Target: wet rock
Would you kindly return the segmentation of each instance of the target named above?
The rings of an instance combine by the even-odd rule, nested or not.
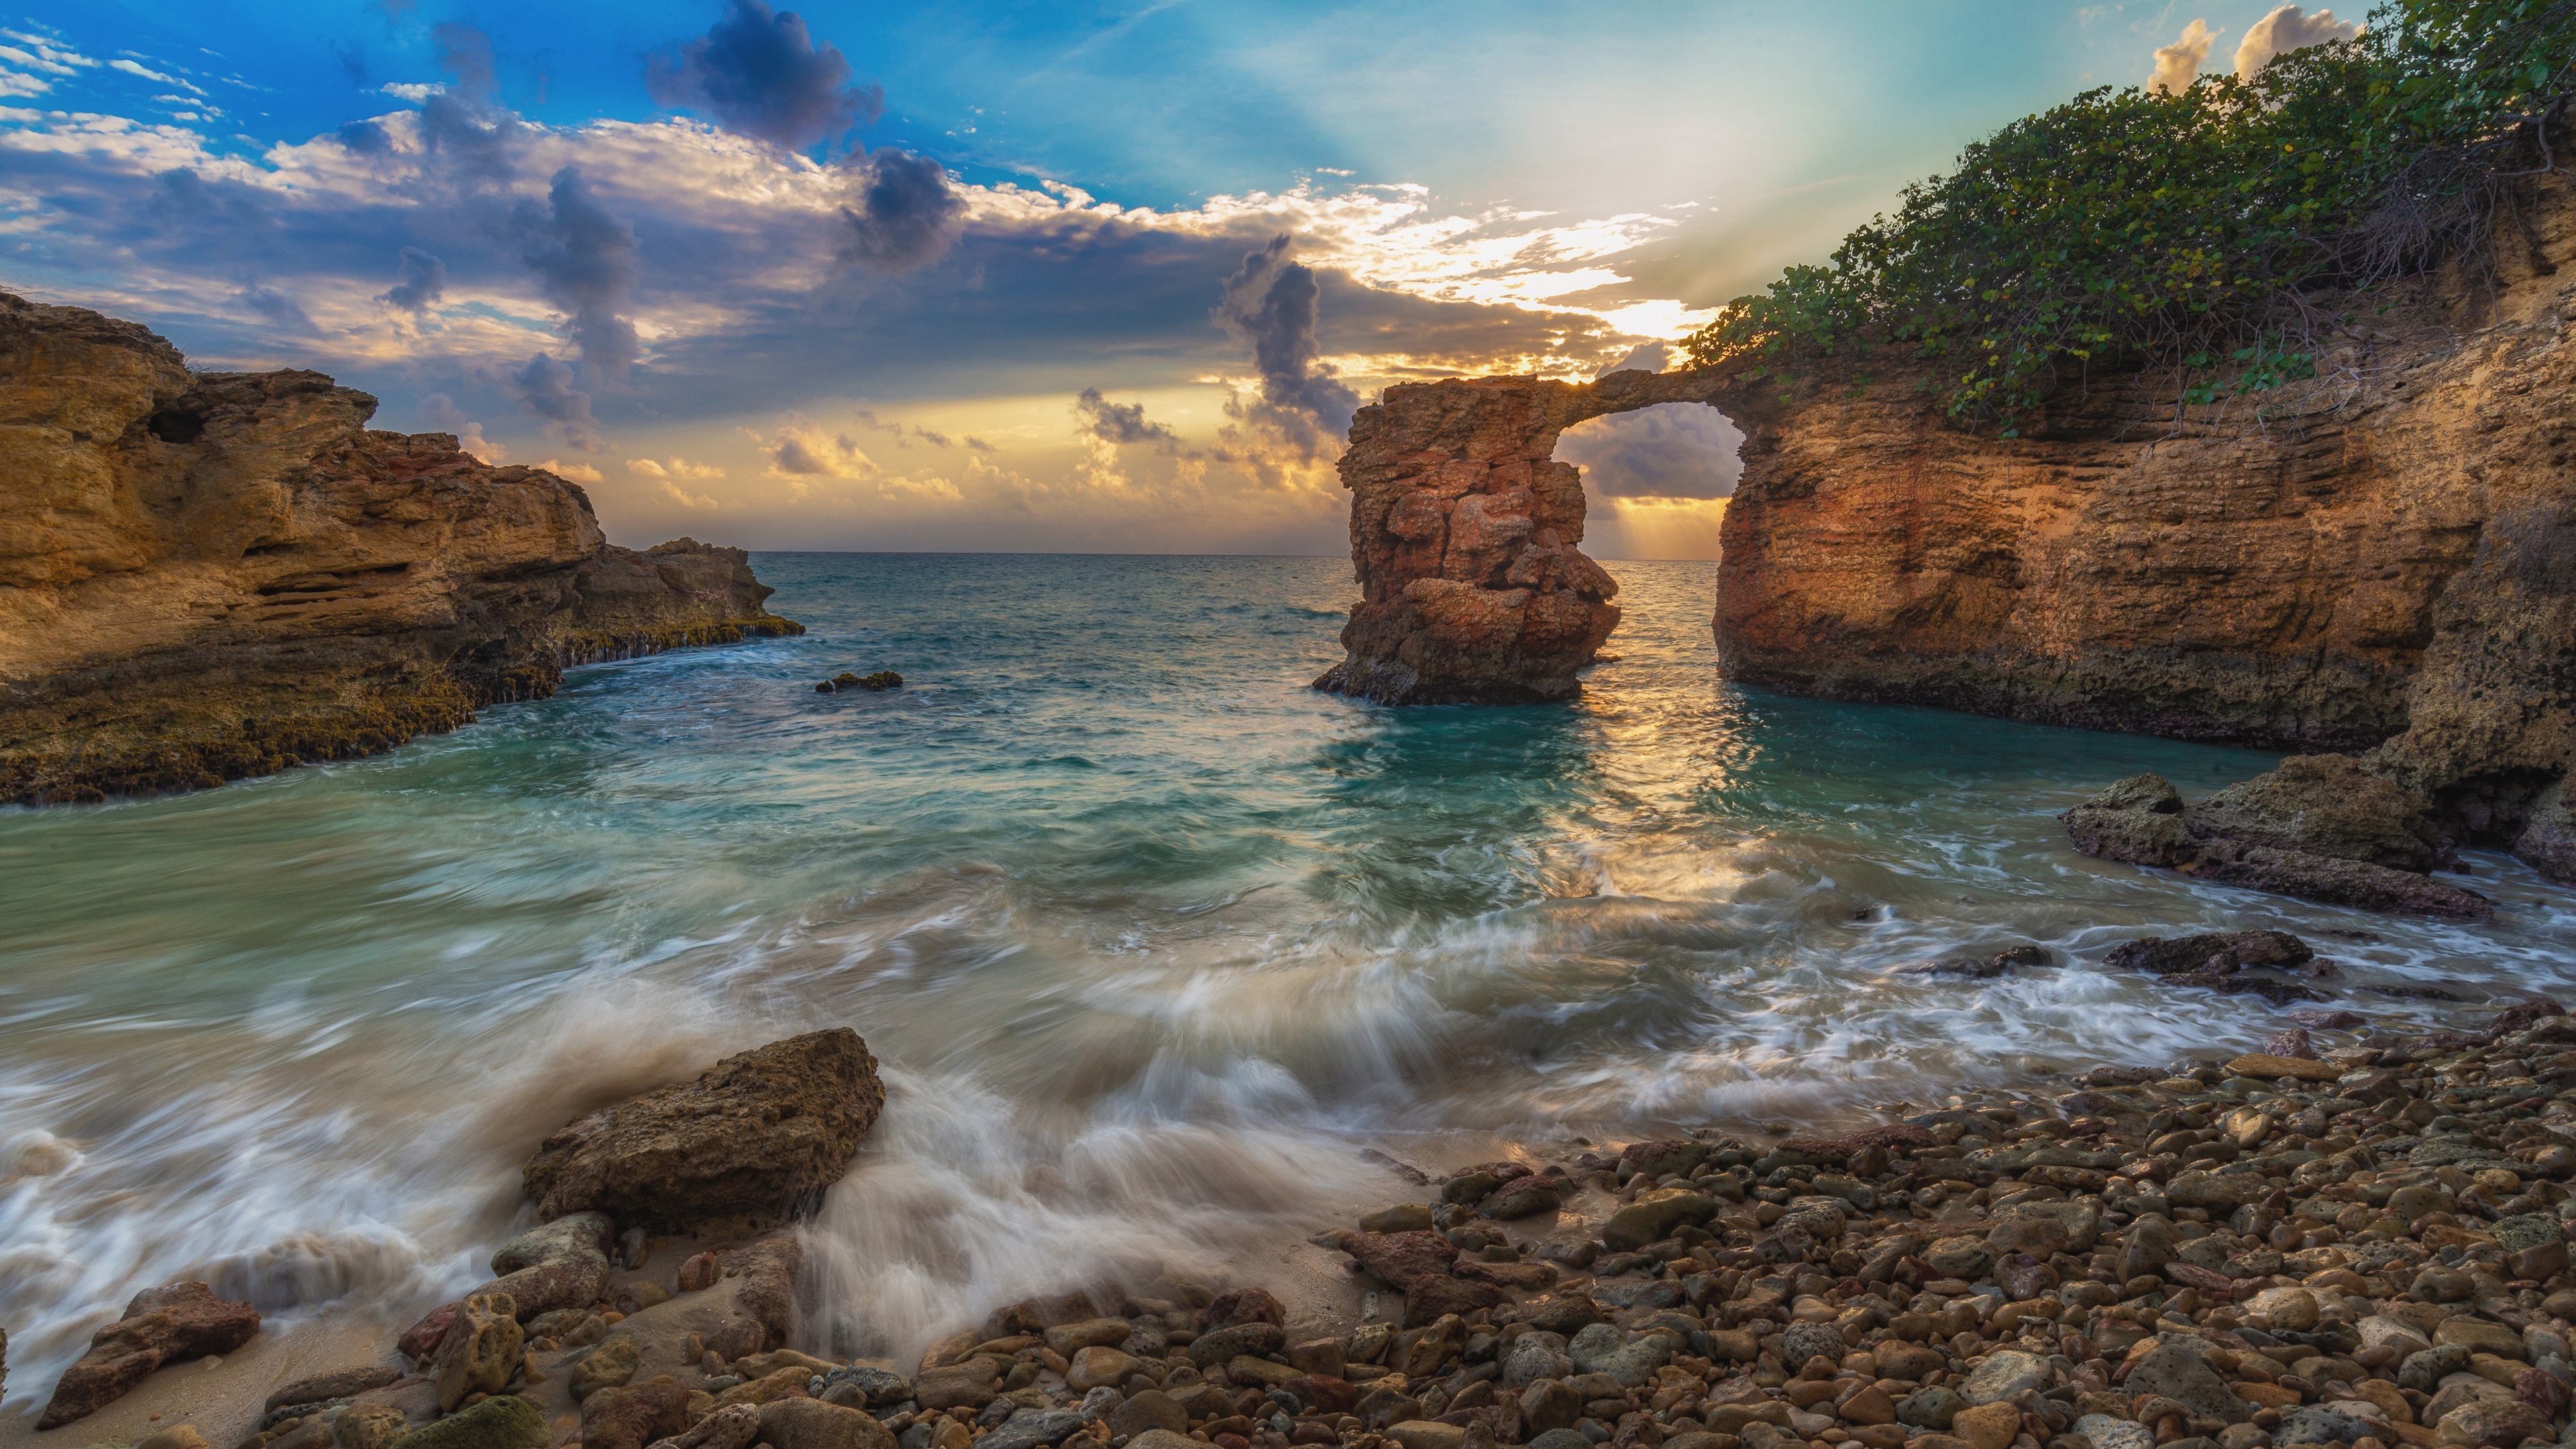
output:
[[[875,1418],[858,1410],[813,1399],[786,1397],[764,1404],[758,1410],[758,1436],[775,1449],[895,1449],[894,1436]]]
[[[1917,1388],[1897,1403],[1896,1414],[1899,1422],[1927,1429],[1948,1430],[1958,1413],[1970,1407],[1969,1403],[1958,1391],[1947,1386]]]
[[[1501,1358],[1503,1383],[1514,1389],[1524,1389],[1543,1379],[1562,1379],[1574,1373],[1573,1361],[1567,1351],[1567,1339],[1560,1334],[1539,1330],[1523,1333],[1506,1348]]]
[[[1072,1356],[1065,1376],[1068,1384],[1078,1390],[1120,1386],[1131,1376],[1144,1370],[1143,1361],[1118,1349],[1104,1346],[1093,1346],[1080,1349]]]
[[[1924,1263],[1942,1276],[1970,1280],[1983,1277],[1994,1261],[1994,1253],[1982,1238],[1963,1234],[1934,1240],[1921,1255]]]
[[[2309,962],[2315,953],[2300,938],[2276,929],[2163,938],[2141,938],[2122,943],[2108,954],[2104,963],[2114,969],[2136,969],[2163,975],[2177,975],[2211,970],[2228,971],[2252,968],[2285,968]]]
[[[959,1364],[924,1369],[915,1376],[915,1397],[924,1409],[972,1408],[979,1409],[992,1402],[1000,1394],[1001,1372],[997,1363],[989,1357],[976,1357]]]
[[[545,1219],[592,1210],[658,1230],[685,1230],[715,1218],[788,1216],[802,1210],[839,1178],[884,1104],[875,1061],[855,1031],[837,1028],[775,1042],[721,1061],[691,1084],[662,1088],[581,1118],[548,1137],[523,1172],[523,1185]]]
[[[2045,967],[2055,965],[2055,959],[2045,948],[2025,944],[1985,957],[1948,958],[1902,965],[1894,969],[1900,974],[1962,977],[1972,979],[1989,979],[2003,975],[2014,967]]]
[[[588,1306],[605,1294],[612,1273],[607,1251],[614,1245],[615,1225],[601,1212],[572,1213],[518,1236],[495,1253],[490,1266],[497,1278],[474,1291],[479,1294],[507,1294],[523,1323],[545,1313]]]
[[[1437,1231],[1410,1231],[1384,1233],[1363,1232],[1346,1239],[1343,1250],[1368,1273],[1393,1286],[1401,1287],[1426,1272],[1448,1272],[1459,1250]]]
[[[720,1268],[714,1252],[700,1252],[685,1260],[678,1271],[677,1286],[681,1292],[700,1292],[712,1287],[720,1279]]]
[[[391,1366],[373,1365],[299,1379],[270,1394],[263,1405],[269,1413],[289,1406],[345,1399],[390,1384],[402,1375]]]
[[[794,1231],[782,1229],[766,1233],[746,1244],[718,1255],[723,1273],[736,1279],[735,1303],[758,1329],[761,1341],[723,1349],[729,1359],[771,1345],[785,1343],[792,1335],[796,1310],[796,1280],[802,1257],[802,1241]],[[708,1344],[716,1346],[712,1334]]]
[[[2189,863],[2196,854],[2195,844],[2183,818],[2185,805],[2178,791],[2160,776],[2145,774],[2124,779],[2061,815],[2076,850],[2089,856],[2134,864],[2170,867]]]
[[[1376,1234],[1393,1234],[1429,1229],[1434,1221],[1430,1208],[1422,1204],[1398,1204],[1364,1216],[1358,1221],[1362,1232]]]
[[[2010,1399],[2026,1390],[2045,1390],[2053,1385],[2055,1373],[2046,1360],[2016,1351],[2004,1350],[1989,1355],[1964,1381],[1960,1391],[1971,1405],[1983,1405]]]
[[[513,1395],[496,1395],[456,1413],[412,1430],[393,1442],[395,1449],[545,1449],[551,1438],[542,1415],[533,1403]],[[585,1437],[585,1449],[621,1449]],[[640,1443],[622,1449],[641,1449]]]
[[[842,1396],[830,1398],[834,1402],[842,1402],[851,1407],[889,1406],[914,1397],[912,1382],[894,1371],[859,1363],[849,1367],[835,1368],[823,1374],[824,1389],[817,1397]]]
[[[1285,1324],[1285,1310],[1279,1300],[1261,1288],[1245,1288],[1218,1295],[1199,1315],[1201,1330],[1230,1328],[1252,1323],[1264,1323],[1276,1326]]]
[[[499,1394],[519,1369],[525,1340],[512,1303],[506,1295],[475,1294],[464,1300],[431,1358],[430,1370],[441,1412],[452,1412],[470,1394]]]
[[[1677,1226],[1703,1224],[1717,1213],[1717,1201],[1703,1193],[1683,1188],[1666,1188],[1647,1192],[1612,1215],[1601,1231],[1601,1241],[1613,1251],[1631,1251],[1670,1235]]]
[[[2192,834],[2423,874],[2439,864],[2442,841],[2429,802],[2394,782],[2367,771],[2357,759],[2339,754],[2288,757],[2272,772],[2220,790],[2186,812]]]
[[[1274,1324],[1256,1321],[1203,1334],[1195,1339],[1187,1349],[1189,1359],[1203,1368],[1228,1362],[1239,1356],[1260,1356],[1279,1352],[1285,1346],[1286,1332]]]
[[[2378,1435],[2384,1437],[2384,1427],[2323,1405],[2314,1405],[2286,1410],[2274,1430],[2275,1441],[2281,1443],[2349,1444],[2363,1437]]]
[[[1423,1327],[1447,1315],[1465,1316],[1472,1313],[1497,1307],[1505,1300],[1503,1290],[1494,1284],[1440,1273],[1423,1273],[1404,1286],[1406,1305],[1404,1323],[1407,1328]]]
[[[118,1321],[94,1333],[88,1351],[63,1374],[36,1425],[41,1431],[87,1416],[135,1387],[161,1365],[232,1352],[258,1334],[260,1315],[247,1303],[218,1299],[209,1285],[189,1280],[143,1291],[133,1298]]]
[[[1112,1410],[1109,1417],[1112,1434],[1134,1437],[1150,1430],[1161,1430],[1177,1436],[1186,1431],[1189,1416],[1176,1399],[1161,1391],[1148,1389],[1130,1397]]]
[[[1624,1386],[1633,1387],[1653,1379],[1655,1370],[1670,1360],[1671,1350],[1663,1338],[1647,1334],[1630,1343],[1621,1331],[1610,1324],[1593,1324],[1571,1337],[1566,1350],[1579,1372],[1607,1374]]]
[[[1562,1203],[1560,1180],[1542,1175],[1535,1174],[1503,1184],[1479,1202],[1478,1211],[1483,1216],[1500,1221],[1512,1221],[1560,1210]]]
[[[580,1417],[583,1449],[642,1449],[656,1441],[678,1435],[689,1426],[687,1391],[672,1383],[652,1382],[600,1389],[582,1403]],[[509,1396],[499,1396],[485,1403],[500,1402]]]
[[[1047,1348],[1060,1356],[1069,1357],[1087,1348],[1098,1346],[1114,1346],[1125,1342],[1135,1329],[1128,1320],[1117,1318],[1091,1318],[1046,1329],[1042,1337]],[[1231,1326],[1233,1318],[1218,1314],[1213,1305],[1202,1322],[1203,1330]]]
[[[650,1449],[746,1449],[758,1439],[761,1431],[761,1409],[753,1405],[733,1405],[712,1411],[677,1436],[654,1441]]]
[[[2453,1409],[2439,1420],[2435,1429],[2440,1442],[2451,1445],[2476,1446],[2480,1449],[2508,1449],[2529,1439],[2549,1440],[2557,1437],[2549,1419],[2530,1405],[2515,1398],[2482,1400]]]
[[[408,1432],[410,1427],[407,1418],[400,1409],[384,1404],[354,1405],[342,1413],[332,1426],[332,1442],[340,1449],[387,1449]]]
[[[2226,1381],[2198,1355],[2173,1343],[2164,1343],[2136,1362],[2123,1387],[2132,1395],[2157,1395],[2175,1400],[2196,1417],[2216,1418],[2228,1423],[2242,1423],[2250,1418],[2254,1408],[2237,1397]]]
[[[1790,1324],[1782,1335],[1782,1355],[1784,1363],[1803,1365],[1810,1359],[1822,1356],[1838,1364],[1849,1350],[1841,1331],[1829,1323],[1801,1323]]]
[[[2016,1405],[2006,1402],[1991,1402],[1966,1408],[1954,1416],[1950,1432],[1974,1449],[2008,1449],[2021,1430],[2021,1412]]]
[[[642,1365],[642,1345],[632,1334],[618,1333],[607,1338],[572,1368],[567,1388],[573,1399],[578,1402],[603,1389],[621,1386],[629,1382]]]

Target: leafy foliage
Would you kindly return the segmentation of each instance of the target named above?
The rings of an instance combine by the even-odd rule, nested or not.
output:
[[[1898,211],[1851,232],[1826,265],[1792,267],[1764,293],[1738,299],[1684,345],[1700,366],[1754,360],[1759,375],[1794,381],[1826,357],[1894,347],[1926,362],[1954,419],[1999,424],[2007,436],[2068,374],[2107,364],[2172,367],[2180,402],[2201,403],[2312,376],[2328,300],[2445,262],[2480,258],[2516,175],[2558,168],[2565,110],[2576,85],[2576,0],[2397,0],[2374,11],[2361,37],[2283,54],[2250,81],[2214,75],[2175,95],[2104,87],[1969,146],[1953,173],[1906,188]]]

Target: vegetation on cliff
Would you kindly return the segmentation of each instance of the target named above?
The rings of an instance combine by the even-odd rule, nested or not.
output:
[[[1748,361],[1792,387],[1823,361],[1888,349],[1923,366],[1954,420],[1999,426],[2006,436],[2059,384],[2098,366],[2170,368],[2179,403],[2206,403],[2313,375],[2321,339],[2369,308],[2370,288],[2449,263],[2479,266],[2493,237],[2528,231],[2515,208],[2514,179],[2561,167],[2567,102],[2576,91],[2576,0],[2399,0],[2375,10],[2361,37],[2283,54],[2252,80],[2210,76],[2178,94],[2098,88],[1967,148],[1954,173],[1907,188],[1900,209],[1852,232],[1826,265],[1792,267],[1765,292],[1736,300],[1685,345],[1701,366]]]

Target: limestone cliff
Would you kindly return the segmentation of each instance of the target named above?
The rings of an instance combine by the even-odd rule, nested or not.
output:
[[[2533,819],[2565,836],[2563,792],[2537,793],[2568,768],[2576,736],[2576,347],[2569,346],[2576,289],[2576,209],[2562,180],[2527,204],[2532,233],[2503,247],[2495,289],[2427,284],[2397,306],[2361,312],[2314,382],[2263,401],[2175,414],[2171,377],[2109,376],[2066,387],[2027,436],[2009,441],[1947,428],[1911,373],[1882,363],[1871,378],[1815,378],[1784,402],[1775,382],[1735,378],[1709,396],[1745,429],[1743,478],[1726,514],[1715,629],[1730,678],[1798,692],[1953,707],[2063,724],[2308,750],[2371,750],[2369,768],[2433,800],[2455,839],[2513,842]]]
[[[1397,385],[1356,415],[1339,469],[1353,496],[1350,524],[1353,558],[1363,593],[1341,635],[1347,659],[1315,681],[1315,687],[1394,704],[1522,703],[1566,698],[1578,692],[1577,670],[1590,663],[1618,620],[1615,582],[1577,547],[1584,534],[1585,501],[1578,468],[1551,460],[1559,433],[1592,417],[1706,396],[1717,385],[1710,379],[1629,371],[1583,385],[1511,376]]]
[[[403,435],[366,429],[376,400],[315,372],[192,373],[172,345],[134,323],[0,294],[0,801],[45,803],[209,785],[317,759],[366,754],[469,721],[483,704],[550,695],[567,663],[802,629],[768,613],[743,551],[679,541],[641,554],[606,544],[585,493],[542,469],[485,466],[444,434]]]

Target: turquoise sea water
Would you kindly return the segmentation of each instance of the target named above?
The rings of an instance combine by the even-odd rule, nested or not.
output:
[[[192,1271],[281,1314],[343,1298],[416,1311],[467,1285],[516,1210],[515,1170],[541,1135],[575,1114],[779,1034],[847,1023],[886,1062],[889,1113],[814,1225],[810,1293],[847,1337],[917,1344],[961,1305],[1001,1302],[1142,1251],[1224,1253],[1315,1219],[1315,1205],[1364,1182],[1363,1146],[1438,1165],[1523,1142],[1835,1117],[2058,1068],[2254,1046],[2282,1023],[2273,1008],[2100,970],[2109,946],[2144,932],[2276,925],[2306,934],[2362,983],[2439,980],[2476,996],[2576,985],[2576,900],[2497,855],[2473,857],[2499,918],[2477,927],[2361,916],[2083,859],[2052,816],[2111,778],[2153,768],[2193,795],[2270,767],[2263,754],[1761,694],[1721,678],[1708,632],[1714,565],[1614,562],[1628,616],[1576,705],[1392,711],[1311,693],[1354,590],[1343,560],[770,554],[755,562],[809,636],[575,670],[560,696],[384,756],[168,800],[0,815],[0,1323],[9,1326],[15,1410],[139,1287]],[[1891,976],[1901,963],[2028,942],[2054,946],[2068,964],[1985,982]],[[813,679],[886,667],[907,677],[901,693],[816,695]],[[2392,1025],[2468,1010],[2355,996],[2348,1004]]]

